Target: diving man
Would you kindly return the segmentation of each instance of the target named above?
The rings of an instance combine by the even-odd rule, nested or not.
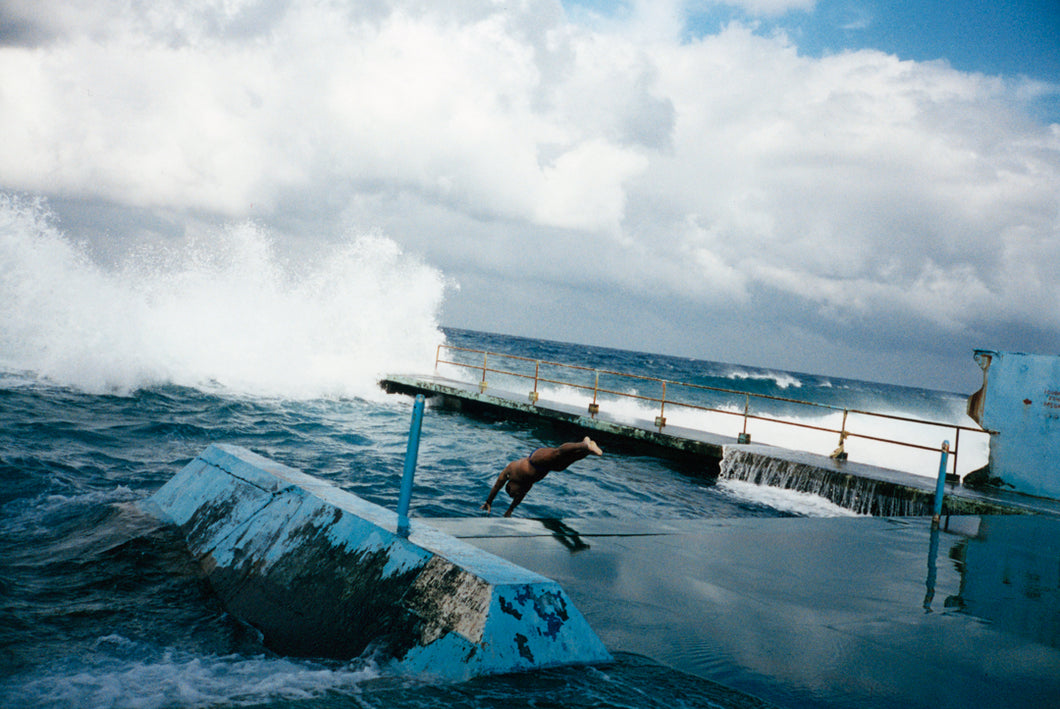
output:
[[[511,462],[501,471],[492,487],[486,501],[481,508],[490,514],[493,500],[503,486],[513,500],[503,516],[509,517],[535,483],[540,481],[550,472],[563,471],[573,463],[591,454],[602,455],[602,449],[587,436],[582,441],[565,443],[556,448],[543,447],[535,450],[528,456]]]

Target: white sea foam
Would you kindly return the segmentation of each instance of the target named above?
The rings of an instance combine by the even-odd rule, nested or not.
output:
[[[315,258],[294,268],[277,253],[273,235],[251,223],[235,224],[164,248],[135,251],[109,268],[98,264],[51,223],[45,205],[0,194],[0,367],[10,371],[31,371],[43,379],[94,393],[125,393],[157,383],[218,388],[253,395],[305,397],[328,395],[378,396],[377,378],[389,371],[425,371],[437,346],[444,338],[436,322],[445,286],[441,273],[402,252],[392,240],[376,235],[361,235],[323,249]]]
[[[175,650],[150,648],[118,635],[109,635],[99,639],[89,660],[58,661],[38,678],[21,678],[5,697],[19,706],[94,707],[132,707],[138,709],[151,709],[167,707],[249,706],[280,701],[302,701],[315,699],[334,692],[355,694],[362,682],[381,676],[374,664],[357,662],[335,667],[300,660],[262,656],[218,655],[198,655]]]
[[[736,380],[754,380],[773,381],[780,389],[799,388],[803,386],[803,382],[795,376],[789,373],[768,371],[762,372],[753,372],[742,369],[736,369],[729,373],[728,378]]]
[[[764,505],[774,509],[810,517],[830,517],[859,516],[855,512],[835,504],[823,497],[809,493],[760,485],[744,481],[728,479],[719,479],[717,486],[722,492],[737,499]]]

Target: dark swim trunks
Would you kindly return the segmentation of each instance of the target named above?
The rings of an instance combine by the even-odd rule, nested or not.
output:
[[[532,468],[539,474],[546,474],[550,471],[534,463],[533,459],[533,455],[543,448],[538,448],[533,451],[527,458],[528,461]]]

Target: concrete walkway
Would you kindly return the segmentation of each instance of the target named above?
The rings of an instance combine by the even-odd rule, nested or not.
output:
[[[934,532],[924,518],[735,519],[692,521],[612,520],[429,519],[425,521],[476,546],[560,582],[610,651],[636,653],[786,707],[963,709],[967,707],[1058,706],[1060,698],[1060,519],[1022,515],[948,518],[949,528]]]
[[[669,425],[659,429],[653,421],[619,419],[603,411],[591,416],[586,408],[544,399],[532,403],[527,395],[490,387],[482,391],[478,385],[433,375],[389,375],[379,383],[387,392],[438,398],[443,405],[473,412],[547,421],[581,435],[589,433],[610,446],[651,454],[695,459],[707,475],[716,476],[722,472],[722,461],[727,455],[772,460],[775,468],[788,469],[798,465],[802,474],[816,477],[827,497],[838,504],[847,504],[853,487],[867,480],[874,493],[898,499],[903,503],[889,508],[887,514],[931,515],[936,482],[924,476],[848,461],[837,461],[825,456],[757,444],[739,444],[735,437]],[[955,484],[945,484],[946,512],[954,514],[1046,514],[1060,516],[1060,501],[1041,499],[1000,490],[978,491]],[[879,510],[861,500],[864,508],[856,511],[876,514]]]

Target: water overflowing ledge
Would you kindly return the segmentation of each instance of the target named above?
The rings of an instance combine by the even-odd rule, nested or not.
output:
[[[871,466],[762,445],[743,444],[725,446],[718,477],[818,495],[839,506],[859,514],[881,517],[929,516],[933,513],[935,483],[927,478]],[[945,514],[1006,514],[1032,512],[1031,508],[1007,504],[948,483],[943,507]]]

